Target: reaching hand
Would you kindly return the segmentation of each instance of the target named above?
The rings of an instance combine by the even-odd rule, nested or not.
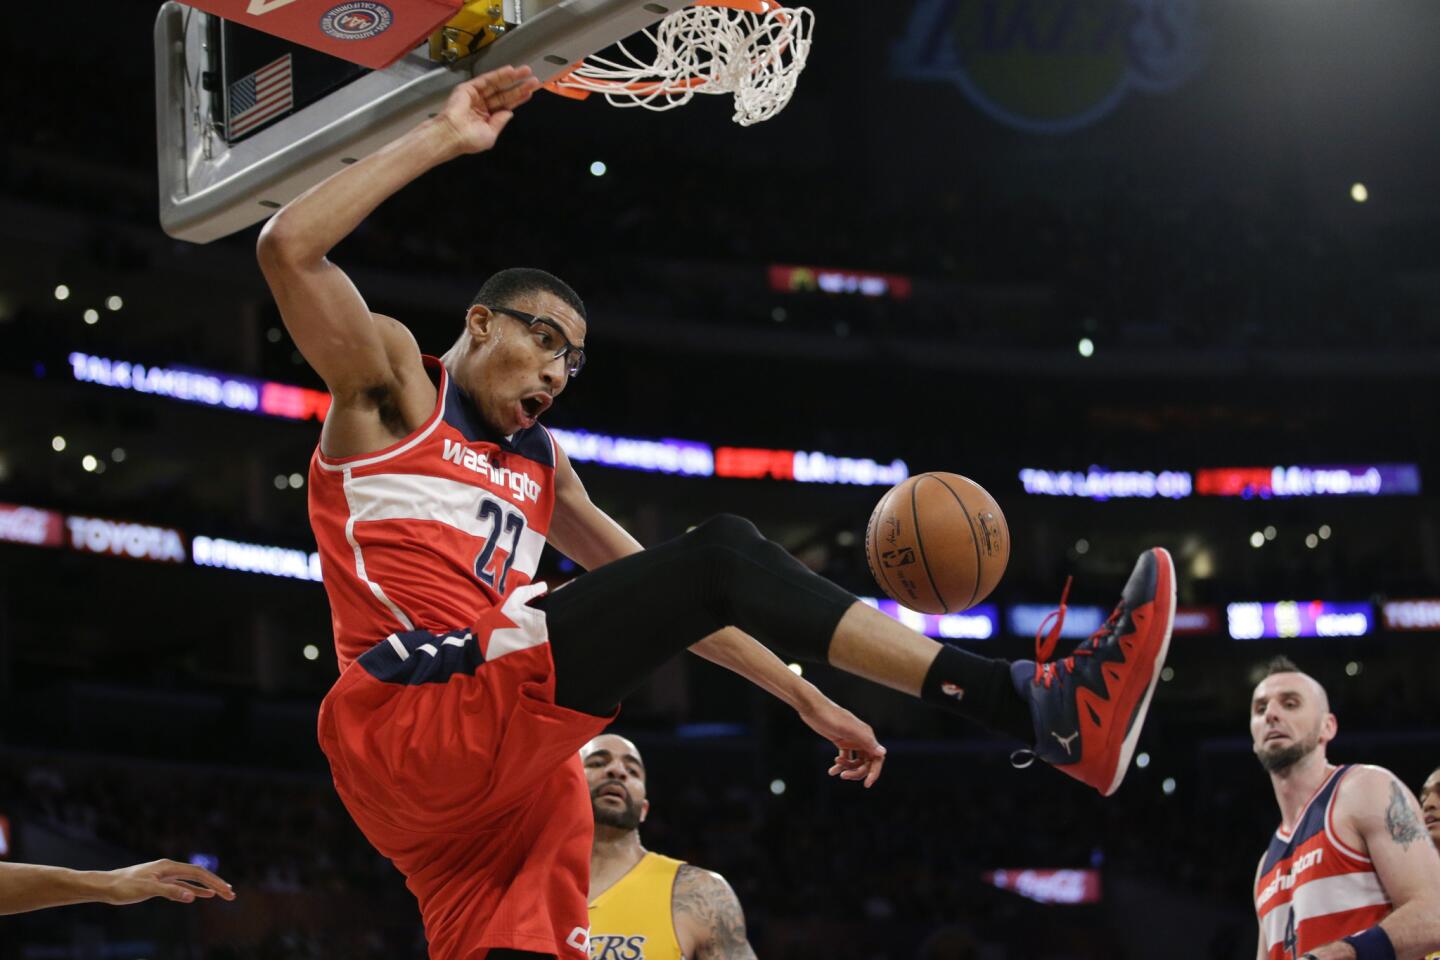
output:
[[[824,698],[819,704],[802,708],[798,712],[802,720],[813,730],[834,744],[838,752],[834,763],[828,770],[829,776],[838,776],[843,780],[862,781],[867,789],[880,777],[886,751],[876,738],[873,729],[848,710]]]
[[[198,898],[209,898],[218,895],[227,900],[232,900],[236,897],[229,884],[211,872],[199,866],[167,860],[159,860],[148,863],[110,871],[106,875],[109,881],[103,901],[112,905],[128,905],[159,896],[178,902],[188,903]]]
[[[504,128],[513,116],[514,109],[528,101],[540,84],[528,67],[505,66],[479,75],[461,84],[454,89],[438,119],[448,123],[458,138],[460,149],[465,153],[478,153],[491,149]]]

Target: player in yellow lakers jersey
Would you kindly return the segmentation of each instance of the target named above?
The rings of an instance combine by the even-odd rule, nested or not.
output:
[[[644,850],[637,832],[648,813],[644,764],[635,745],[623,737],[606,734],[591,740],[581,751],[595,818],[590,877],[590,960],[756,960],[746,936],[744,914],[735,893],[721,875]]]

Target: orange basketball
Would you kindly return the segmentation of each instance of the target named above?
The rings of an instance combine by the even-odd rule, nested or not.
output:
[[[905,606],[929,614],[951,613],[967,609],[989,596],[1006,569],[1010,552],[1010,536],[1002,510],[993,498],[976,482],[952,473],[926,473],[908,478],[883,495],[869,519],[866,537],[866,557],[872,574],[884,592]]]

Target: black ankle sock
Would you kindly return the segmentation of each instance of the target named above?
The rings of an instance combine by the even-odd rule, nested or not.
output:
[[[928,669],[921,691],[922,700],[959,714],[993,732],[1030,744],[1034,742],[1034,728],[1029,707],[1015,691],[1011,681],[1010,664],[1004,660],[986,658],[946,645]]]

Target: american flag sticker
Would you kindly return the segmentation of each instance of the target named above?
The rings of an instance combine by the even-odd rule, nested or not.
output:
[[[294,100],[291,55],[287,54],[230,85],[228,93],[228,139],[234,140],[281,116],[292,108]]]

